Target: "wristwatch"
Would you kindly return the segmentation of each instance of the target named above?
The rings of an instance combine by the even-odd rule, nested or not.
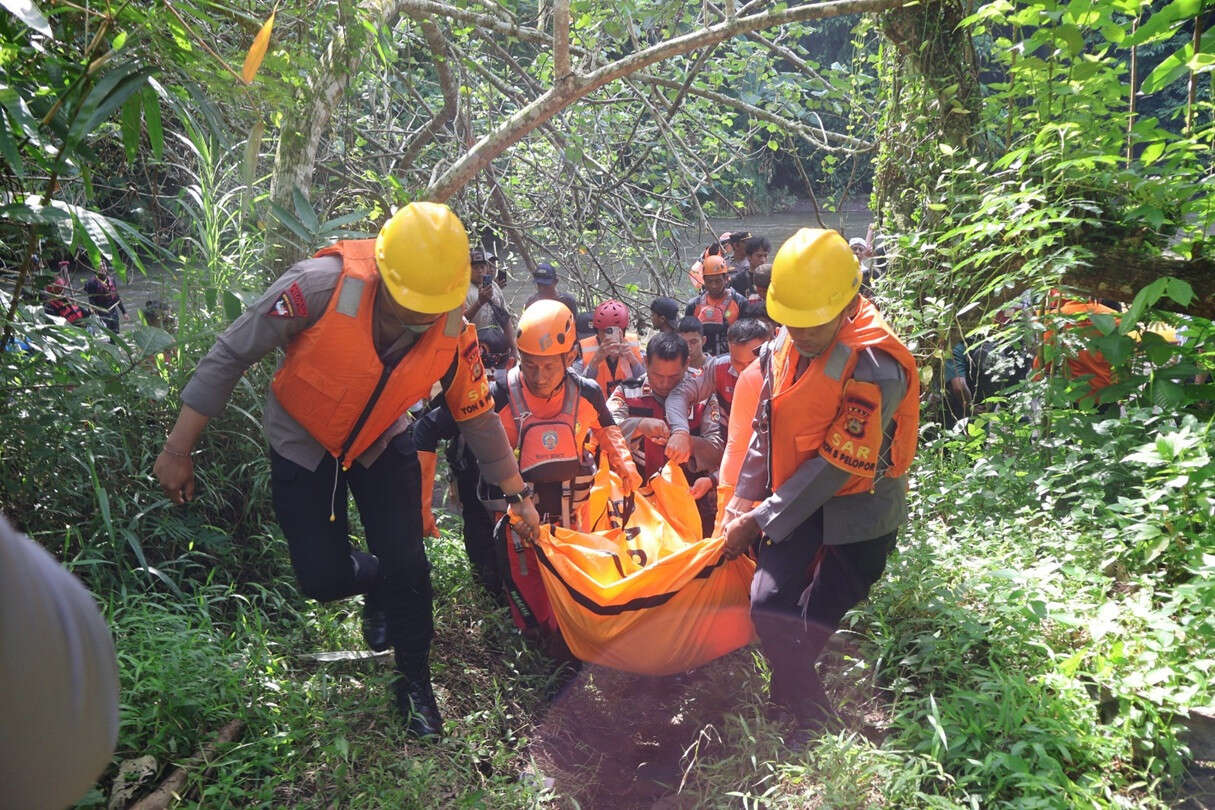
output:
[[[535,493],[534,487],[529,483],[521,490],[514,494],[504,494],[504,499],[507,503],[514,504],[520,504],[526,499],[531,498]]]

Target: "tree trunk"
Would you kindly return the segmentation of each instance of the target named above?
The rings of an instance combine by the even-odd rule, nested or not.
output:
[[[1065,274],[1062,280],[1063,284],[1082,290],[1097,298],[1109,298],[1129,304],[1139,290],[1161,277],[1169,276],[1183,280],[1190,284],[1195,294],[1193,301],[1184,307],[1165,300],[1160,303],[1160,308],[1215,320],[1215,260],[1206,258],[1186,259],[1142,255],[1114,245],[1099,251],[1087,266],[1074,268]]]
[[[289,211],[294,211],[294,195],[297,188],[306,199],[310,198],[313,174],[318,150],[323,136],[348,84],[351,75],[362,56],[362,46],[367,34],[358,17],[360,12],[367,15],[374,28],[393,27],[401,11],[401,3],[386,0],[366,0],[361,4],[338,3],[338,23],[301,100],[286,111],[279,137],[270,189],[270,200]],[[265,264],[268,272],[276,276],[317,246],[299,244],[289,229],[270,214],[265,237]]]
[[[960,0],[943,0],[892,9],[882,17],[883,32],[900,51],[911,60],[936,95],[939,106],[941,135],[948,143],[959,148],[967,147],[978,126],[982,101],[977,59],[969,32],[958,30],[958,25],[967,13]]]

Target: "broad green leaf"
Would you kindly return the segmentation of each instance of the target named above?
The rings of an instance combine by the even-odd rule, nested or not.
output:
[[[135,93],[143,87],[151,69],[125,66],[108,74],[96,84],[84,103],[84,112],[88,116],[82,125],[73,126],[69,141],[76,141],[88,135],[116,109]]]
[[[276,202],[271,201],[270,208],[275,217],[300,239],[299,245],[309,245],[314,239],[313,233],[292,213]]]
[[[1184,280],[1171,277],[1165,277],[1166,287],[1164,294],[1181,306],[1189,306],[1195,296],[1194,291],[1190,283]]]
[[[357,211],[328,220],[320,225],[320,231],[324,233],[329,233],[333,231],[344,227],[353,223],[361,221],[367,218],[368,212],[365,208]]]
[[[319,222],[315,210],[310,202],[301,189],[297,188],[293,188],[293,199],[294,209],[299,221],[307,228],[310,233],[315,234],[319,231]]]
[[[1067,44],[1070,55],[1074,57],[1084,50],[1084,41],[1083,36],[1079,28],[1073,24],[1062,24],[1056,31],[1057,35]]]
[[[273,27],[276,11],[272,11],[270,16],[260,29],[246,55],[241,73],[242,79],[246,85],[252,83],[265,56]]]
[[[1201,73],[1208,72],[1215,68],[1215,53],[1208,53],[1200,52],[1192,57],[1186,64],[1187,69],[1195,73]]]
[[[153,155],[156,160],[161,160],[163,156],[163,149],[164,139],[159,97],[155,88],[155,80],[149,79],[149,86],[142,91],[143,103],[143,113],[149,140]]]
[[[229,321],[233,321],[241,315],[244,309],[244,302],[229,290],[223,290],[223,304],[225,316]]]
[[[19,179],[24,179],[24,170],[19,151],[10,131],[6,115],[0,111],[0,154],[8,164],[13,174]]]
[[[130,97],[123,106],[121,120],[121,134],[127,161],[134,162],[137,157],[141,130],[142,96],[137,94]]]
[[[242,170],[242,180],[245,186],[251,187],[255,179],[260,148],[265,129],[264,120],[258,120],[254,125],[250,133],[245,146]]]
[[[0,4],[28,27],[48,37],[52,37],[53,33],[48,21],[37,6],[30,0],[0,0]]]
[[[1141,156],[1141,161],[1145,166],[1149,166],[1156,162],[1163,153],[1166,146],[1165,142],[1160,141],[1148,145],[1144,150]]]

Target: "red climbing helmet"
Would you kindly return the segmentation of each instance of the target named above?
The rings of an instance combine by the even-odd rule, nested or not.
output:
[[[611,299],[602,303],[595,309],[592,323],[595,329],[602,329],[613,326],[626,329],[629,323],[629,309],[625,304],[615,299]]]

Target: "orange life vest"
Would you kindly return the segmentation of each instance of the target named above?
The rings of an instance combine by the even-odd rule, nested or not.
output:
[[[870,490],[877,476],[896,478],[905,475],[914,457],[918,435],[919,411],[919,380],[914,358],[870,302],[862,296],[856,314],[843,322],[833,346],[812,361],[800,378],[793,380],[800,355],[786,332],[765,347],[759,363],[770,392],[766,420],[769,431],[769,477],[772,490],[779,488],[804,462],[821,454],[830,454],[829,462],[855,473],[837,494],[844,495]],[[895,425],[888,466],[880,467],[876,448],[869,454],[854,452],[855,440],[871,429],[880,430],[880,403],[864,401],[864,386],[872,386],[851,379],[861,351],[872,347],[888,353],[903,367],[908,387],[893,416]]]
[[[271,386],[284,409],[346,468],[414,404],[429,396],[433,384],[444,376],[459,351],[471,374],[459,375],[447,391],[447,400],[457,421],[464,421],[492,408],[492,397],[481,365],[474,327],[464,324],[460,307],[437,320],[415,343],[395,367],[386,367],[377,353],[373,336],[373,315],[380,278],[374,257],[374,239],[343,241],[317,252],[316,257],[335,255],[342,259],[342,271],[337,286],[321,318],[289,342],[285,359]]]
[[[707,292],[702,294],[697,299],[693,313],[696,318],[703,324],[712,324],[730,327],[739,317],[741,312],[738,300],[741,296],[731,289],[727,289],[723,296],[723,300],[710,300]]]
[[[727,357],[727,362],[721,362],[715,367],[714,376],[715,392],[719,402],[725,414],[729,415],[734,395],[735,388],[739,379]]]
[[[1098,392],[1112,383],[1112,369],[1110,364],[1099,351],[1095,352],[1081,350],[1073,356],[1066,359],[1067,376],[1072,379],[1088,378],[1089,386],[1089,395],[1095,398]],[[1095,301],[1086,301],[1064,300],[1055,310],[1059,315],[1073,317],[1086,314],[1105,314],[1118,315],[1118,312]],[[1085,318],[1067,324],[1064,328],[1069,329],[1084,330],[1092,327],[1092,320]],[[1049,329],[1043,335],[1043,346],[1055,344],[1055,329]],[[1041,366],[1040,358],[1035,358],[1035,369]]]
[[[665,404],[659,401],[650,391],[647,383],[636,382],[623,388],[622,393],[628,408],[628,416],[635,417],[656,418],[666,422]],[[666,461],[665,454],[665,446],[647,437],[642,440],[644,459],[644,467],[641,471],[643,478],[647,480],[662,468]],[[691,435],[699,435],[704,417],[705,403],[701,402],[692,404],[688,419],[689,431]]]
[[[508,372],[507,381],[509,405],[517,430],[516,453],[521,474],[525,481],[538,483],[571,481],[582,472],[583,461],[581,449],[584,437],[579,437],[580,427],[577,422],[580,393],[576,382],[568,373],[564,382],[564,394],[561,410],[556,416],[548,418],[536,417],[528,405],[520,370],[517,366]]]
[[[633,377],[632,367],[627,358],[621,358],[616,360],[614,372],[605,358],[600,363],[594,378],[607,398],[620,383]],[[591,357],[598,351],[599,346],[597,334],[580,339],[584,370],[589,363]],[[635,333],[629,331],[625,336],[625,340],[631,354],[639,363],[644,363],[641,352],[639,337]]]

